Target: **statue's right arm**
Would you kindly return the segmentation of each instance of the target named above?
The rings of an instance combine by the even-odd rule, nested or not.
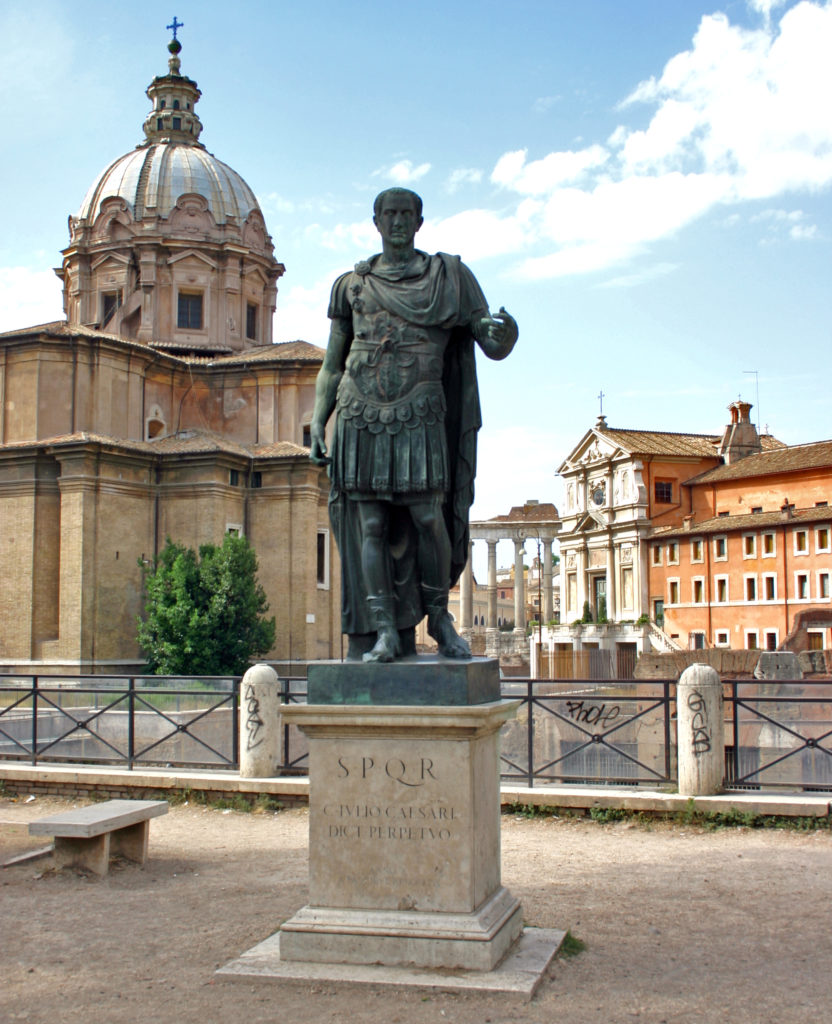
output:
[[[318,465],[327,465],[330,461],[327,452],[325,436],[326,425],[335,407],[338,386],[343,375],[346,358],[353,335],[351,319],[335,318],[332,322],[326,354],[317,378],[315,405],[310,430],[311,436],[310,459]]]

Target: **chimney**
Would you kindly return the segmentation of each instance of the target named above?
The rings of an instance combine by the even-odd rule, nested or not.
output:
[[[728,406],[731,417],[731,422],[726,428],[718,449],[726,464],[732,464],[750,455],[760,453],[762,449],[762,444],[755,425],[750,419],[751,403],[739,400]]]

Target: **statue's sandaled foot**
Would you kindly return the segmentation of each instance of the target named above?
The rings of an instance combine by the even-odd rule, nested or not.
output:
[[[436,640],[440,654],[449,658],[470,659],[472,655],[468,643],[456,633],[449,613],[445,610],[429,617],[428,632]]]
[[[388,663],[394,661],[398,653],[398,635],[396,631],[392,629],[380,629],[378,635],[376,642],[372,649],[363,655],[363,662],[377,662]]]

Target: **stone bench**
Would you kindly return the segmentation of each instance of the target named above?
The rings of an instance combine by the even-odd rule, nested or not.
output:
[[[29,823],[29,834],[54,836],[54,854],[57,867],[78,867],[101,876],[106,875],[111,855],[117,855],[141,864],[146,861],[150,818],[167,813],[169,806],[166,800],[133,800],[123,799],[106,801],[54,815]]]

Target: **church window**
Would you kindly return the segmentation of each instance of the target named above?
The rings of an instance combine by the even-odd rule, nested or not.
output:
[[[322,589],[329,589],[330,570],[329,559],[329,530],[319,530],[317,534],[317,586]]]
[[[177,326],[181,329],[202,329],[203,313],[203,297],[201,293],[194,293],[180,292],[178,296],[178,311]]]
[[[101,326],[105,327],[121,304],[121,291],[114,291],[112,292],[104,292],[102,295],[102,305]]]
[[[174,99],[172,104],[173,110],[179,110],[180,108],[180,101],[176,99]]]
[[[163,125],[164,123],[162,118],[157,118],[157,122],[156,123],[157,127],[157,131],[162,131],[163,129]]]
[[[256,340],[257,312],[257,306],[252,303],[247,303],[246,310],[246,338],[252,340]]]
[[[654,489],[655,501],[658,503],[670,504],[673,500],[672,493],[673,488],[672,481],[656,480]]]
[[[302,430],[302,444],[304,447],[311,448],[311,424],[304,424]]]
[[[229,484],[234,487],[239,486],[239,471],[233,469],[229,471]]]
[[[173,130],[181,130],[181,117],[174,117],[172,120],[172,126]]]
[[[251,488],[262,488],[262,471],[253,471],[250,478],[250,484]]]
[[[159,109],[165,109],[166,107],[166,101],[165,99],[161,99]]]

